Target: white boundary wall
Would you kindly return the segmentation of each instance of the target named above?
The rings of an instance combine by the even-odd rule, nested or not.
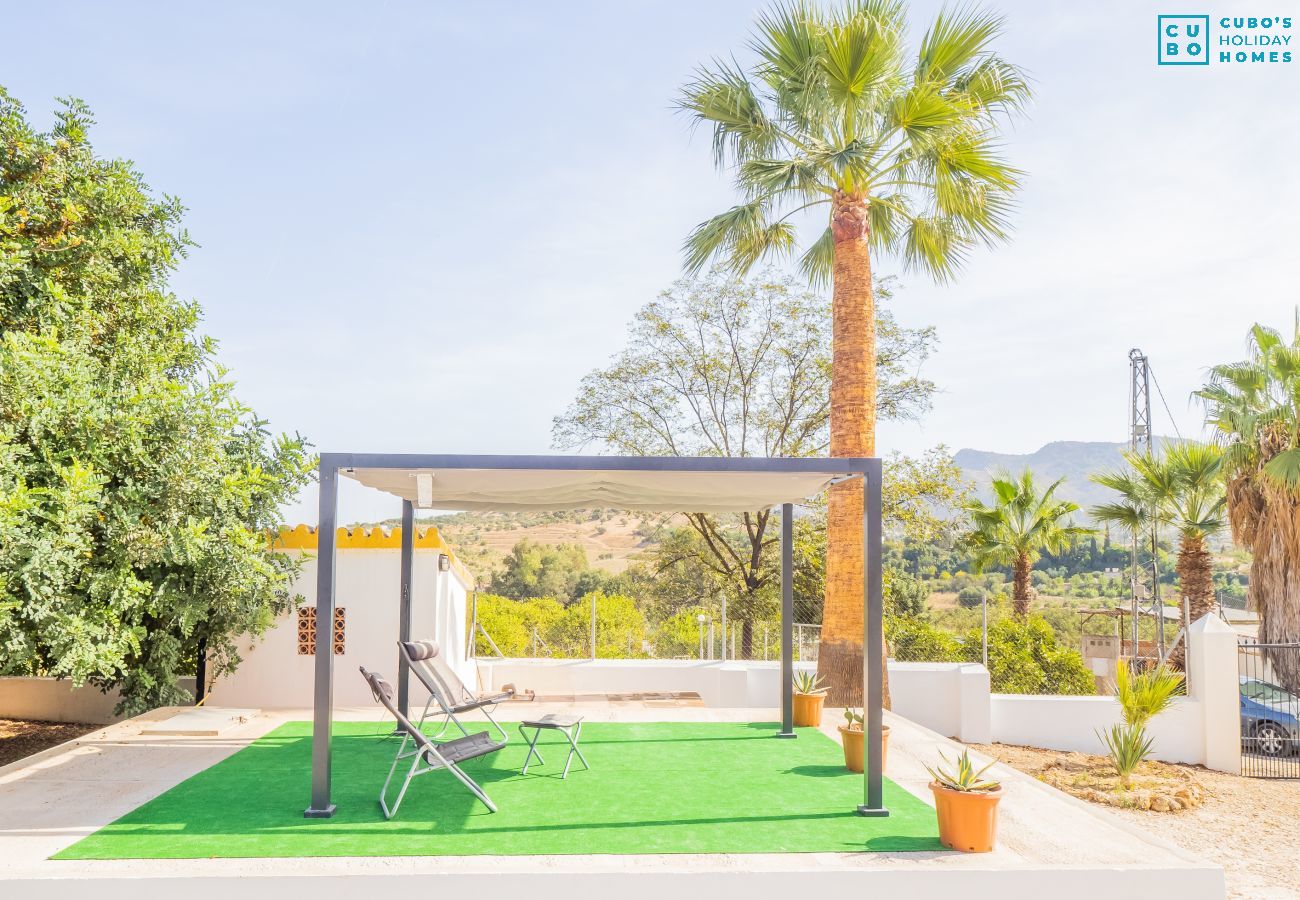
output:
[[[1175,701],[1173,707],[1153,720],[1147,728],[1153,739],[1153,757],[1167,761],[1200,764],[1221,771],[1237,773],[1240,766],[1240,703],[1237,670],[1237,633],[1215,616],[1209,614],[1191,625],[1188,650],[1189,697]],[[994,694],[990,698],[993,739],[997,742],[1103,755],[1107,750],[1098,732],[1122,721],[1118,700],[1113,697],[1067,697]]]
[[[996,742],[1102,755],[1108,751],[1098,733],[1122,722],[1120,706],[1115,697],[1101,696],[1078,697],[994,694],[991,698],[991,720],[993,737]],[[1153,739],[1153,757],[1164,761],[1200,764],[1205,760],[1205,726],[1203,705],[1197,700],[1176,700],[1173,707],[1151,722],[1147,730]]]
[[[375,703],[358,670],[359,665],[378,672],[396,685],[398,649],[400,586],[400,550],[384,548],[337,549],[336,582],[336,605],[345,609],[345,653],[334,656],[334,706],[367,706]],[[236,670],[213,684],[210,703],[221,706],[271,709],[312,707],[315,658],[297,654],[297,612],[292,612],[279,620],[256,644],[247,639],[240,649],[244,659]],[[468,587],[454,570],[439,573],[437,563],[441,549],[415,549],[412,572],[412,638],[417,640],[434,639],[462,679],[473,687],[474,669],[466,654]],[[314,605],[316,593],[316,559],[308,554],[292,590],[305,597],[307,606]],[[413,676],[411,680],[412,706],[423,705],[428,696]]]
[[[698,692],[707,706],[718,708],[780,708],[780,663],[748,661],[486,659],[478,659],[479,677],[486,690],[512,682],[521,690],[532,690],[543,696],[646,692]],[[979,664],[909,663],[889,662],[889,672],[893,711],[939,733],[982,744],[990,740],[988,672]],[[796,669],[815,670],[815,663],[796,663]]]
[[[111,724],[120,720],[113,712],[121,694],[115,689],[106,693],[88,685],[76,689],[68,679],[29,677],[0,677],[0,718],[96,724]],[[181,688],[192,693],[195,685],[194,678],[185,678],[177,681]]]

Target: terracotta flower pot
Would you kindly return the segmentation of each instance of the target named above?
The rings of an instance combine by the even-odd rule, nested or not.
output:
[[[865,765],[865,731],[858,729],[849,729],[844,726],[839,726],[845,758],[845,765],[851,772],[863,773]],[[887,763],[888,747],[890,730],[888,726],[882,726],[882,771],[886,769]]]
[[[1002,795],[1002,789],[985,792],[965,792],[948,789],[936,782],[931,782],[929,786],[935,797],[940,841],[946,847],[965,852],[988,852],[992,850],[996,840],[998,804]]]
[[[826,696],[825,691],[811,694],[793,693],[793,724],[797,727],[815,727],[820,726],[823,708]]]

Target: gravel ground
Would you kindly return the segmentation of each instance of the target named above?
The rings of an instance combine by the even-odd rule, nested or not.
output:
[[[1300,898],[1300,781],[1257,779],[1211,771],[1198,766],[1181,766],[1206,787],[1209,796],[1198,809],[1166,813],[1099,807],[1199,856],[1223,866],[1230,898]],[[975,749],[1030,774],[1063,754],[1053,751],[1009,745],[972,745]]]
[[[61,723],[0,718],[0,767],[53,746],[73,739],[103,726],[78,723]]]

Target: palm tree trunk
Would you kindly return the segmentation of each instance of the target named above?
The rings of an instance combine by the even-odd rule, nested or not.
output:
[[[1212,573],[1212,560],[1203,537],[1184,534],[1181,538],[1176,567],[1181,589],[1180,610],[1186,610],[1184,617],[1187,622],[1194,622],[1210,612],[1214,601],[1214,591]],[[1180,668],[1184,668],[1184,654],[1187,638],[1184,634],[1184,638],[1171,656],[1171,661]]]
[[[831,228],[834,241],[832,314],[833,342],[830,424],[830,453],[837,457],[866,457],[875,456],[876,380],[875,314],[868,237],[868,204],[863,198],[837,191],[832,201]],[[863,554],[863,483],[858,479],[833,486],[829,494],[825,601],[817,670],[829,686],[828,703],[833,706],[862,704],[864,559]]]
[[[1021,553],[1015,561],[1013,571],[1013,611],[1015,616],[1022,619],[1028,616],[1030,604],[1031,574],[1032,564],[1029,554]]]

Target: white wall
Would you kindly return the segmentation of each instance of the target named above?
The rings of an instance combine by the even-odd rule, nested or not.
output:
[[[346,609],[345,653],[335,656],[334,701],[335,706],[370,706],[374,702],[357,669],[362,665],[396,683],[400,577],[400,550],[394,548],[337,549],[336,577],[336,605]],[[256,643],[247,640],[240,649],[244,659],[236,671],[216,681],[208,704],[232,707],[271,708],[299,708],[312,706],[314,658],[297,654],[297,614],[290,612]],[[467,588],[455,571],[437,572],[438,549],[415,549],[412,576],[412,639],[433,639],[439,643],[447,659],[472,688],[475,668],[466,658]],[[306,597],[308,605],[315,602],[316,560],[309,555],[292,590]],[[411,680],[412,702],[422,705],[427,697],[416,679]]]
[[[899,662],[891,660],[888,668],[893,712],[946,736],[973,743],[986,743],[992,740],[989,698],[989,674],[980,663],[933,663]]]
[[[512,682],[520,691],[531,690],[540,695],[563,695],[603,693],[690,692],[698,693],[706,705],[719,708],[780,707],[779,663],[726,661],[581,659],[509,659],[481,658],[477,660],[480,681],[486,691]],[[813,663],[796,667],[814,668]]]
[[[1117,698],[1106,696],[1071,697],[1048,695],[1016,695],[994,694],[991,698],[991,722],[993,738],[996,742],[1102,755],[1108,751],[1097,733],[1123,721]],[[1192,699],[1182,699],[1151,722],[1147,731],[1153,737],[1153,757],[1167,762],[1204,763],[1205,724],[1202,703]]]
[[[0,718],[96,724],[110,724],[122,719],[112,712],[120,699],[120,692],[115,689],[107,693],[89,685],[75,687],[68,679],[14,677],[0,678]],[[194,693],[194,678],[184,678],[177,681],[181,689]]]
[[[478,659],[480,678],[485,688],[496,688],[511,682],[520,690],[534,690],[540,695],[651,692],[696,692],[710,708],[780,708],[780,663],[749,661]],[[989,742],[988,674],[981,665],[960,663],[901,663],[890,661],[889,672],[893,711],[940,733],[973,742]],[[814,663],[796,663],[796,669],[816,670]]]

